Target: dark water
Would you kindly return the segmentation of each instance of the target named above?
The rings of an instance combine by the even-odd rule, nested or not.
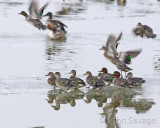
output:
[[[0,127],[5,128],[17,128],[40,127],[50,128],[57,127],[61,128],[68,127],[72,128],[89,127],[95,128],[100,127],[114,128],[123,127],[131,128],[135,127],[142,128],[159,128],[160,122],[159,116],[160,96],[160,54],[159,50],[160,46],[159,17],[159,12],[160,3],[155,0],[147,0],[143,1],[133,0],[128,0],[126,5],[118,5],[117,1],[93,0],[89,0],[81,2],[77,0],[73,1],[69,0],[65,2],[58,0],[52,1],[46,11],[52,11],[55,18],[65,23],[69,27],[66,41],[51,41],[48,37],[49,31],[40,31],[34,28],[25,21],[24,17],[17,14],[21,11],[28,9],[28,1],[16,0],[18,1],[9,0],[0,2],[0,13],[1,17],[0,22],[0,97],[1,104],[0,115]],[[143,50],[139,56],[133,60],[131,67],[135,76],[139,76],[144,78],[147,82],[141,88],[121,90],[114,87],[106,87],[105,90],[93,90],[85,88],[78,90],[73,90],[69,92],[62,93],[54,89],[47,84],[46,74],[51,71],[55,72],[60,71],[63,77],[69,77],[68,73],[73,69],[77,70],[77,75],[85,80],[85,76],[81,75],[90,70],[95,76],[102,67],[107,67],[110,73],[118,69],[103,57],[103,52],[98,49],[106,43],[108,35],[112,33],[117,36],[122,30],[124,36],[120,42],[118,50],[120,51],[137,48],[142,48]],[[139,21],[152,27],[157,36],[155,39],[151,39],[135,37],[131,31]],[[44,1],[40,1],[40,4],[43,5]],[[41,21],[45,22],[46,18]]]

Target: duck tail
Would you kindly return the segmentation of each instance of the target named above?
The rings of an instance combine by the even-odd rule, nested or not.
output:
[[[158,35],[154,34],[153,33],[152,38],[154,38]]]
[[[67,32],[64,27],[61,27],[61,30],[64,31],[65,35]]]

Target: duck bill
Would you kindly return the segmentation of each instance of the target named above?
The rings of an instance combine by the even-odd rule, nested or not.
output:
[[[48,76],[50,75],[46,75],[44,76]]]
[[[99,71],[97,72],[101,72],[103,71]]]
[[[88,75],[86,73],[82,75]]]
[[[98,49],[101,50],[102,50],[102,48]]]
[[[71,72],[67,73],[70,74],[71,74]]]

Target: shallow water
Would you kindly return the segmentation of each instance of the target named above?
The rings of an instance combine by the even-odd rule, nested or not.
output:
[[[143,1],[135,0],[127,0],[126,5],[118,5],[116,1],[94,0],[86,0],[82,2],[75,0],[69,0],[65,2],[58,0],[52,1],[46,11],[50,11],[54,13],[56,19],[60,20],[68,26],[68,32],[66,41],[53,41],[49,40],[48,35],[49,31],[39,31],[26,22],[24,18],[17,14],[23,10],[27,10],[28,6],[28,1],[18,0],[0,0],[0,13],[1,17],[0,24],[0,96],[1,105],[0,128],[17,128],[42,127],[48,128],[59,127],[59,128],[66,127],[74,128],[87,127],[97,128],[98,127],[105,128],[126,127],[131,128],[135,127],[144,128],[159,128],[160,122],[159,116],[160,96],[160,54],[159,50],[160,46],[159,17],[159,12],[160,3],[155,0],[147,0]],[[131,67],[135,76],[139,76],[144,78],[147,82],[141,88],[121,90],[114,87],[106,87],[104,91],[92,90],[84,88],[65,93],[55,91],[47,83],[47,79],[46,74],[51,71],[55,72],[60,71],[63,77],[69,77],[69,72],[73,69],[77,70],[77,75],[85,80],[84,72],[90,70],[95,76],[102,67],[107,67],[111,73],[117,68],[103,57],[103,52],[99,50],[106,42],[108,35],[112,33],[117,36],[122,30],[123,36],[120,42],[118,49],[120,51],[137,48],[142,48],[143,50],[139,56],[133,60]],[[157,35],[156,39],[151,39],[135,37],[131,30],[135,27],[138,22],[151,26]],[[45,2],[40,1],[41,5]],[[45,22],[45,17],[42,22]]]

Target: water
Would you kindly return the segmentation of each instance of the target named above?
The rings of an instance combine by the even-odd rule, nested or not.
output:
[[[147,128],[159,128],[160,123],[159,114],[160,100],[159,102],[160,91],[160,57],[159,48],[160,44],[159,19],[159,12],[160,3],[155,0],[147,0],[143,1],[133,0],[128,0],[125,6],[118,5],[116,1],[94,0],[90,0],[81,2],[77,0],[73,1],[69,0],[65,2],[58,0],[52,1],[45,12],[49,11],[53,12],[55,18],[65,23],[68,27],[67,39],[61,42],[49,40],[48,35],[49,31],[39,31],[26,22],[23,16],[17,14],[23,10],[28,11],[28,1],[16,0],[18,1],[8,0],[0,0],[0,14],[1,16],[0,25],[0,96],[1,106],[0,127],[5,128],[15,127],[18,128],[41,127],[49,128],[58,127],[68,127],[72,128],[89,127],[95,128],[99,127],[103,128],[126,127],[130,128],[134,127]],[[107,67],[110,73],[118,69],[103,57],[103,52],[98,49],[106,43],[108,35],[112,33],[117,36],[122,30],[123,36],[118,48],[119,51],[137,48],[142,48],[143,50],[139,56],[133,60],[131,67],[135,76],[143,77],[146,81],[142,88],[121,90],[111,87],[107,87],[102,91],[92,90],[84,88],[66,93],[62,93],[55,91],[47,83],[47,79],[46,74],[51,71],[55,72],[60,71],[63,77],[69,77],[69,72],[73,69],[77,70],[77,76],[85,80],[85,76],[81,75],[90,70],[95,76],[102,67]],[[138,22],[151,26],[157,35],[156,39],[151,39],[135,37],[131,30],[135,27]],[[44,1],[40,1],[40,4],[43,5]],[[45,22],[46,18],[41,21]]]

